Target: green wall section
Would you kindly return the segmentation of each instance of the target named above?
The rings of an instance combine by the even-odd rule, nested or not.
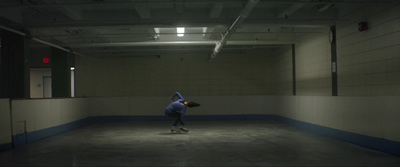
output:
[[[52,97],[70,97],[71,95],[71,81],[70,64],[69,53],[66,52],[55,48],[52,48]]]
[[[0,77],[1,79],[0,86],[1,88],[0,97],[5,98],[29,98],[30,96],[29,78],[30,56],[30,39],[7,31],[2,31],[1,36],[1,53],[1,59],[0,63],[1,69],[1,73]]]

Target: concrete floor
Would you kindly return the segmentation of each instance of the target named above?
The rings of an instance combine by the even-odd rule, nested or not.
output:
[[[21,147],[0,152],[0,166],[86,166],[90,165],[101,166],[400,166],[400,157],[364,148],[358,146],[308,132],[274,121],[189,121],[187,128],[191,131],[187,134],[170,134],[169,130],[171,122],[162,121],[158,122],[120,122],[98,123],[90,125],[55,136],[40,140]]]

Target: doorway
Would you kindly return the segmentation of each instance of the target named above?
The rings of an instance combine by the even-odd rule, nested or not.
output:
[[[50,76],[43,76],[43,98],[51,98],[52,96],[52,77]]]

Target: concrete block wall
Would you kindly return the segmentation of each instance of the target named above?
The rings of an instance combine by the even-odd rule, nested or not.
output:
[[[164,116],[164,110],[170,102],[169,97],[149,96],[126,96],[122,97],[104,97],[90,98],[86,98],[87,105],[91,107],[86,110],[89,117],[106,116]]]
[[[400,95],[400,14],[400,6],[377,6],[375,7],[363,8],[343,18],[345,21],[337,23],[338,71],[338,79],[339,95],[344,96],[396,96]],[[369,29],[366,31],[358,32],[358,23],[362,21],[368,22]]]
[[[272,98],[272,96],[199,96],[186,96],[182,94],[185,99],[195,101],[200,103],[202,107],[188,108],[187,111],[187,115],[240,115],[269,114],[273,114],[276,112]],[[104,116],[159,116],[164,117],[164,110],[170,102],[170,96],[152,96],[144,97],[132,96],[130,97],[112,97],[88,98],[86,101],[91,108],[87,110],[89,117]]]
[[[0,149],[5,148],[10,148],[12,140],[11,135],[12,134],[11,129],[10,109],[10,103],[9,99],[0,99]]]
[[[284,85],[281,81],[291,83],[288,78],[287,71],[291,71],[286,64],[286,58],[277,64],[273,57],[278,55],[271,54],[266,53],[265,55],[253,55],[237,54],[233,55],[221,54],[211,63],[207,61],[209,55],[200,56],[196,55],[174,56],[159,56],[128,57],[98,58],[78,57],[76,60],[75,79],[76,77],[76,97],[107,97],[130,96],[167,96],[172,93],[178,91],[186,95],[201,96],[225,96],[248,95],[254,95],[277,94],[276,89],[276,84]],[[287,83],[285,87],[280,88],[282,92],[288,92],[289,87]],[[279,72],[285,72],[283,76],[277,76],[275,66]]]
[[[328,96],[332,95],[331,63],[331,49],[329,41],[329,28],[321,28],[320,33],[310,34],[306,35],[299,39],[299,41],[295,42],[296,60],[296,95],[317,96]]]
[[[268,59],[269,64],[266,65],[273,67],[272,68],[272,73],[270,78],[271,82],[271,86],[268,87],[272,90],[268,92],[268,95],[293,95],[293,71],[292,60],[293,62],[292,55],[292,47],[291,45],[287,45],[277,48],[275,52],[276,56],[271,56],[269,60]]]

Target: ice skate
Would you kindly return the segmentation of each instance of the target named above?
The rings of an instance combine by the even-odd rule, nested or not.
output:
[[[181,125],[179,129],[181,129],[179,130],[185,133],[188,133],[190,131],[182,126]]]
[[[171,133],[180,133],[180,129],[175,126],[172,126],[171,129]]]

